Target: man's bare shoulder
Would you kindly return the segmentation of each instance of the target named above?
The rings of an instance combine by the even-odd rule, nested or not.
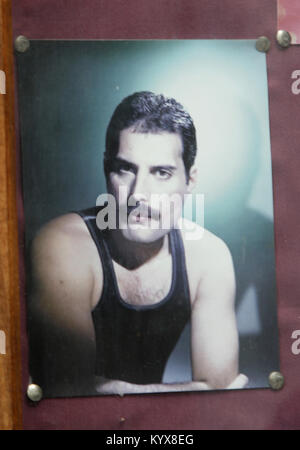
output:
[[[31,248],[31,257],[49,263],[53,262],[63,264],[63,263],[72,265],[80,258],[82,263],[81,265],[84,269],[84,262],[90,260],[92,255],[95,255],[95,246],[88,230],[82,218],[76,213],[65,214],[50,221],[41,227],[33,240]]]
[[[62,286],[67,293],[74,298],[77,294],[81,294],[83,298],[90,298],[93,304],[93,297],[98,295],[99,290],[101,290],[102,276],[102,269],[96,247],[82,218],[74,213],[70,213],[59,217],[52,220],[43,226],[34,238],[31,249],[32,272],[37,285],[46,290],[60,290]],[[95,280],[95,273],[97,273],[97,280]]]
[[[225,242],[213,233],[199,225],[186,219],[182,219],[182,226],[180,227],[184,245],[186,255],[187,259],[191,258],[198,257],[198,263],[201,255],[201,261],[205,262],[205,264],[210,264],[215,262],[216,258],[224,258],[226,259],[231,258],[230,252]]]
[[[183,219],[181,230],[185,253],[186,264],[192,299],[197,296],[199,285],[204,281],[212,280],[215,283],[221,282],[225,284],[230,284],[234,283],[233,265],[231,253],[224,241],[213,233],[206,229],[186,219]]]
[[[85,254],[88,248],[88,244],[90,239],[88,231],[83,221],[79,215],[73,214],[66,214],[50,221],[41,227],[34,239],[31,246],[31,259],[34,272],[42,277],[46,274],[50,277],[58,271],[67,274],[73,270],[76,263],[81,257],[83,263],[82,268],[84,271],[85,267],[84,262],[85,258]]]
[[[74,213],[69,213],[71,214],[66,214],[53,219],[41,227],[34,239],[33,244],[36,247],[48,245],[68,245],[72,244],[76,242],[79,243],[86,240],[89,236],[88,230],[84,223],[82,219],[79,215]]]

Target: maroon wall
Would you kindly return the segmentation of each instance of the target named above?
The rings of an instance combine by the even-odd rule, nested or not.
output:
[[[300,355],[293,355],[291,348],[293,330],[300,329],[300,287],[298,271],[300,266],[300,209],[298,205],[300,190],[300,153],[299,149],[300,135],[299,119],[300,97],[291,93],[291,73],[300,67],[300,49],[296,46],[283,50],[278,47],[275,41],[277,23],[276,10],[276,0],[87,0],[14,0],[13,5],[13,21],[14,37],[21,34],[33,39],[78,39],[211,38],[254,39],[262,35],[268,36],[273,43],[267,57],[269,86],[271,139],[274,191],[275,229],[281,369],[286,381],[285,387],[277,392],[267,389],[224,392],[209,392],[112,397],[61,399],[44,400],[36,406],[30,406],[25,397],[28,376],[24,305],[22,311],[23,390],[24,394],[23,417],[25,429],[90,429],[121,430],[150,429],[154,430],[217,429],[243,429],[300,428],[300,384],[299,379]],[[20,237],[22,243],[22,195],[19,187]],[[21,276],[24,281],[24,269],[21,267]]]

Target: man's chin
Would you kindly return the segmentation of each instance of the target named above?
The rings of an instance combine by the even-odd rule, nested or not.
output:
[[[156,230],[136,227],[135,229],[132,228],[128,228],[124,230],[120,230],[124,238],[130,241],[140,243],[145,243],[145,244],[154,242],[160,239],[166,235],[167,233],[168,235],[169,230],[161,230],[163,229]]]

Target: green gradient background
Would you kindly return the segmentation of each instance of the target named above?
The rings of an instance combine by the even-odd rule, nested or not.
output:
[[[50,219],[71,210],[78,210],[94,205],[98,195],[106,191],[102,160],[107,124],[116,105],[126,96],[136,91],[148,90],[174,97],[183,104],[193,117],[197,131],[198,150],[197,163],[199,175],[196,191],[205,194],[205,226],[226,241],[233,255],[237,280],[237,297],[236,304],[241,350],[240,368],[250,379],[249,387],[268,386],[267,378],[270,371],[278,369],[278,356],[274,254],[272,182],[268,106],[266,55],[256,51],[254,40],[201,40],[173,40],[166,41],[32,41],[28,52],[17,55],[24,200],[25,208],[26,242],[28,244],[39,227]],[[180,373],[185,380],[190,377],[187,348],[188,328],[168,365],[164,380],[171,381]],[[194,212],[186,209],[186,216],[192,218]]]

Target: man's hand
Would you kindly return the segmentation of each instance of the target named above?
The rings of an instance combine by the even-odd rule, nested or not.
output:
[[[228,389],[240,389],[245,388],[248,383],[248,378],[247,376],[243,374],[239,374],[232,383],[231,383],[225,388]]]

